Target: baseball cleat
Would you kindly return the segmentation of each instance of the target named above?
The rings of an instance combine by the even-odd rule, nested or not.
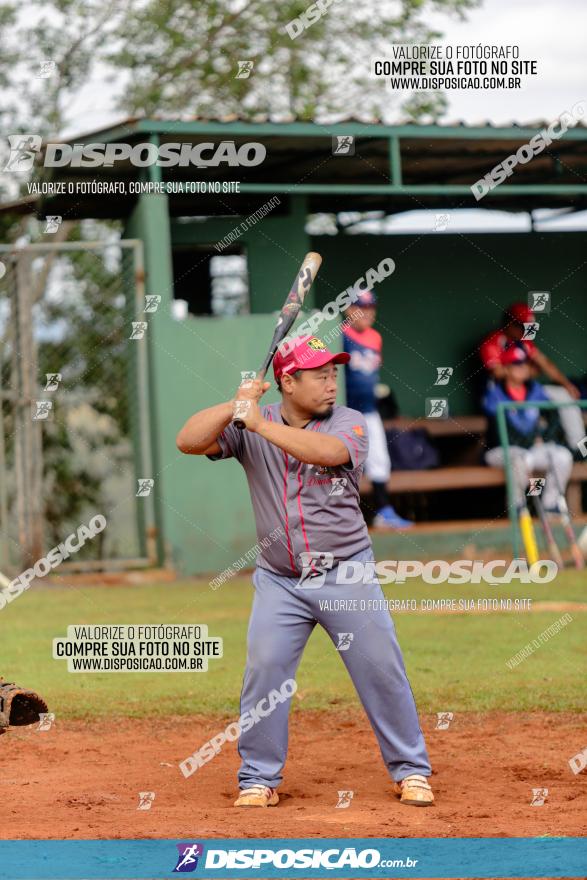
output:
[[[238,798],[233,805],[239,807],[264,807],[277,805],[279,801],[279,797],[275,789],[272,789],[263,785],[255,785],[241,790]]]
[[[399,782],[394,784],[394,790],[395,794],[400,795],[401,804],[415,806],[428,806],[434,804],[434,796],[426,776],[415,774],[406,777]]]
[[[392,530],[399,530],[413,527],[414,523],[399,516],[395,510],[391,505],[387,505],[379,510],[373,520],[373,527]]]

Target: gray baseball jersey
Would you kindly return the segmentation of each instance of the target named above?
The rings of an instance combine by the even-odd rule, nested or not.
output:
[[[248,480],[259,543],[264,542],[256,564],[277,574],[289,577],[298,576],[302,573],[306,553],[333,553],[333,564],[350,558],[371,545],[366,524],[359,506],[359,482],[368,448],[367,427],[363,415],[357,411],[343,406],[334,406],[332,415],[327,419],[310,421],[304,429],[338,437],[349,451],[350,460],[347,465],[329,468],[302,463],[254,432],[238,430],[231,422],[217,438],[222,453],[208,458],[217,460],[234,457],[243,465]],[[264,418],[284,425],[280,403],[261,406]],[[268,542],[265,538],[280,525],[283,532],[282,538]]]

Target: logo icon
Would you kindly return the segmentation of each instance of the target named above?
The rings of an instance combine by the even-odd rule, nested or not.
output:
[[[447,385],[454,371],[452,367],[437,367],[437,378],[434,384],[437,385]]]
[[[335,808],[341,808],[341,809],[350,807],[351,802],[354,795],[354,791],[350,790],[345,791],[338,791],[338,801]]]
[[[242,79],[250,78],[249,77],[253,69],[254,63],[253,61],[238,61],[238,71],[234,78]]]
[[[328,466],[310,465],[310,469],[314,471],[320,475],[331,475],[335,472],[334,469]]]
[[[531,340],[535,339],[540,327],[539,323],[533,322],[523,322],[524,332],[522,338],[524,340]]]
[[[59,384],[62,379],[62,373],[50,373],[46,375],[46,384],[44,390],[47,391],[53,391],[58,390]]]
[[[133,340],[138,339],[143,339],[148,326],[147,322],[132,322],[132,330],[129,339]]]
[[[154,485],[154,479],[150,478],[137,479],[138,486],[138,490],[135,497],[147,497],[149,496]]]
[[[251,400],[245,400],[235,400],[233,403],[233,416],[235,419],[244,418],[249,414],[251,406]],[[242,386],[246,388],[246,385]]]
[[[544,291],[532,291],[528,293],[528,304],[533,312],[539,312],[547,314],[550,313],[551,305],[551,293]]]
[[[36,731],[42,732],[50,730],[55,719],[55,713],[39,713],[39,724]]]
[[[35,408],[32,417],[33,420],[46,420],[50,418],[53,405],[53,401],[39,400],[34,401]]]
[[[543,806],[548,796],[548,788],[532,788],[532,798],[530,804],[532,806]]]
[[[326,347],[322,341],[316,337],[312,337],[307,340],[307,345],[312,349],[317,351],[324,350]]]
[[[41,63],[40,68],[38,74],[37,73],[38,78],[50,78],[56,69],[56,62],[52,60],[49,60]]]
[[[139,803],[136,810],[146,811],[151,809],[153,802],[155,798],[155,792],[149,791],[139,792],[138,795],[139,799]]]
[[[356,435],[361,437],[364,436],[364,431],[362,426],[360,425],[354,425],[353,427],[352,425],[352,430]]]
[[[327,571],[332,569],[334,562],[334,557],[332,552],[307,551],[300,553],[300,559],[302,566],[302,574],[296,586],[302,589],[316,589],[324,585]]]
[[[437,721],[435,729],[440,730],[445,730],[449,728],[450,724],[454,717],[454,713],[450,712],[437,712]]]
[[[526,496],[537,496],[541,495],[543,489],[545,484],[545,478],[530,478],[529,483],[529,488]]]
[[[10,151],[10,155],[3,170],[15,172],[20,171],[28,171],[32,169],[37,155],[40,151],[42,139],[39,135],[21,134],[8,136]]]
[[[343,135],[341,136],[334,136],[332,139],[332,155],[355,155],[355,140],[354,136]]]
[[[150,294],[145,297],[144,313],[152,313],[156,312],[160,303],[162,298],[161,295],[154,295]]]
[[[350,649],[351,643],[354,639],[354,633],[338,633],[338,643],[336,647],[339,652],[346,651]]]
[[[173,871],[175,873],[184,873],[193,872],[197,867],[199,858],[203,855],[204,849],[203,845],[198,843],[184,843],[180,844],[176,844],[179,853],[177,863]]]
[[[46,223],[44,233],[56,233],[58,230],[62,222],[62,215],[49,215],[45,217]]]
[[[442,231],[446,230],[450,221],[450,214],[446,213],[442,214],[435,214],[435,223],[433,229],[434,232],[438,231]]]
[[[328,496],[338,496],[342,495],[347,484],[347,477],[332,477],[331,482],[332,486]]]
[[[584,748],[582,751],[571,757],[568,761],[570,768],[575,775],[580,774],[584,768],[587,767],[587,748]]]
[[[448,419],[448,399],[440,399],[426,398],[426,418],[433,418]]]

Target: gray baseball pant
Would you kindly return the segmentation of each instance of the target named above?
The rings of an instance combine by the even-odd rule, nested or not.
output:
[[[411,774],[431,775],[431,769],[413,695],[406,673],[393,622],[382,601],[385,597],[375,575],[368,583],[336,584],[337,566],[327,572],[324,585],[314,590],[298,587],[299,579],[281,576],[257,566],[253,576],[255,592],[248,632],[248,652],[241,699],[241,715],[254,709],[274,689],[278,691],[285,681],[294,677],[307,641],[317,622],[327,631],[335,646],[346,641],[347,645],[340,653],[376,735],[384,762],[392,779],[398,781]],[[240,789],[259,783],[274,789],[280,784],[287,753],[290,698],[275,705],[275,709],[239,736],[238,748],[242,761],[238,776]],[[319,605],[326,600],[357,600],[358,610],[326,610]],[[374,562],[372,549],[368,548],[351,558],[362,563]],[[340,639],[339,634],[353,634],[352,640]]]
[[[550,442],[548,443],[538,443],[527,449],[515,446],[509,446],[510,457],[514,479],[515,500],[518,505],[524,503],[530,476],[537,469],[546,472],[546,481],[541,496],[544,507],[548,510],[557,510],[558,486],[565,492],[571,473],[573,465],[572,454],[567,448],[557,444]],[[488,465],[498,467],[504,467],[504,452],[502,447],[495,447],[486,451],[485,460]]]

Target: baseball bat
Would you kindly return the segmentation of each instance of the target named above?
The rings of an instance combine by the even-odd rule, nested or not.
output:
[[[320,254],[313,252],[307,253],[293,282],[289,293],[280,312],[269,348],[257,375],[257,379],[263,379],[280,343],[284,340],[299,314],[307,294],[316,276],[322,261]],[[237,417],[232,420],[236,427],[241,430],[245,428],[245,423]]]
[[[557,490],[557,504],[561,518],[562,525],[568,540],[573,560],[576,568],[582,570],[585,566],[585,560],[582,551],[577,542],[575,533],[565,495],[560,484],[556,470],[555,465],[550,449],[547,449],[547,454],[549,461],[551,470]]]
[[[525,552],[528,563],[532,565],[539,560],[539,555],[532,520],[528,508],[525,506],[520,509],[519,516],[519,525]]]
[[[559,569],[564,568],[564,563],[558,547],[546,512],[540,495],[532,496],[534,505],[538,514],[551,558],[555,563]]]

